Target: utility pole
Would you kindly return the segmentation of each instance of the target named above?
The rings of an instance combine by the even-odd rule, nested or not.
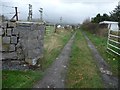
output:
[[[62,17],[60,17],[60,24],[62,24]]]
[[[43,8],[40,8],[39,13],[40,11],[40,21],[43,21]]]
[[[15,7],[15,15],[10,19],[13,20],[16,16],[16,21],[18,21],[18,14],[17,7]]]
[[[33,5],[29,4],[29,10],[28,17],[28,21],[31,21],[32,19],[32,6]]]

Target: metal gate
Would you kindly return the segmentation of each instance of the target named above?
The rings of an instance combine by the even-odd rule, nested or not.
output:
[[[110,30],[110,28],[108,34],[107,47],[107,52],[109,53],[113,53],[120,56],[120,35],[119,37],[120,30]]]

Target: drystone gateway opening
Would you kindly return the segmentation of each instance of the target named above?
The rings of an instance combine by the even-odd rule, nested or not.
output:
[[[14,22],[11,22],[7,23],[3,23],[3,24],[0,29],[0,37],[2,41],[1,40],[2,44],[2,50],[1,48],[2,56],[2,61],[4,62],[9,61],[13,61],[26,62],[30,65],[36,65],[36,64],[38,61],[39,60],[43,57],[43,52],[44,36],[45,27],[44,23],[30,22],[18,22],[12,23]]]

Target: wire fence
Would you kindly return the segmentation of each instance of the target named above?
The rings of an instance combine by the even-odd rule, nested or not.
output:
[[[29,4],[24,4],[20,7],[21,6],[17,4],[19,3],[15,4],[15,6],[13,4],[9,5],[8,3],[1,3],[0,6],[0,10],[1,8],[0,13],[0,17],[2,15],[6,18],[4,19],[10,20],[15,14],[15,7],[19,7],[18,8],[18,13],[17,11],[18,15],[19,20],[27,21],[29,10]],[[54,17],[49,15],[46,9],[43,8],[43,21],[47,21],[47,19],[49,23],[51,21],[54,20]],[[38,11],[37,9],[33,9],[33,13],[32,16],[33,14],[32,18],[33,16],[33,21],[37,20],[38,21],[39,21],[41,16],[40,17],[39,9],[41,7],[41,5],[38,5],[39,8],[38,8]],[[33,8],[36,7],[34,4],[33,7]]]
[[[12,17],[15,13],[14,7],[15,8],[14,6],[10,6],[2,4],[0,4],[0,6],[1,10],[0,15],[2,15],[6,18],[4,19],[8,19],[12,18]]]

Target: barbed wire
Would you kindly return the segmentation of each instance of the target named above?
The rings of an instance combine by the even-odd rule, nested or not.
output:
[[[15,12],[5,13],[3,11],[3,14],[15,14]],[[16,12],[19,13],[21,12]]]

